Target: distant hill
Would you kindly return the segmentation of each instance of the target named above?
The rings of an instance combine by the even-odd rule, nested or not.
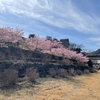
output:
[[[90,53],[87,54],[89,55],[100,55],[100,49],[97,50]]]
[[[93,52],[93,55],[100,55],[100,49],[96,50],[98,51]]]

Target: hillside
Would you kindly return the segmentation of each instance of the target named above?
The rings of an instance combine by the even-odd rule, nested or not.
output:
[[[85,69],[86,69],[90,70],[89,69],[86,64],[83,63],[75,60],[73,59],[68,59],[61,57],[55,56],[50,54],[38,52],[27,50],[22,49],[17,47],[11,46],[7,47],[9,48],[2,47],[4,48],[0,48],[0,56],[1,54],[0,61],[0,72],[6,69],[11,68],[17,69],[19,71],[20,69],[23,71],[19,72],[19,76],[21,76],[21,74],[25,74],[26,73],[26,69],[28,69],[32,67],[36,68],[38,71],[41,77],[45,77],[48,73],[49,75],[49,71],[52,67],[53,68],[56,70],[60,68],[64,68],[66,70],[73,68],[75,70],[81,70],[83,73]]]

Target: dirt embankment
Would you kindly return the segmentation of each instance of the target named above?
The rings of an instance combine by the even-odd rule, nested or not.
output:
[[[13,90],[14,91],[7,89],[9,90],[0,90],[0,100],[100,100],[100,70],[98,73],[94,73],[89,75],[78,76],[65,80],[67,79],[54,79],[50,78],[46,79],[42,79],[40,82],[38,79],[39,84],[32,85],[31,87],[19,89]]]

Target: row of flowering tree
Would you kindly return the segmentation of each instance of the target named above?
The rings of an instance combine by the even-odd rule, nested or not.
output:
[[[21,40],[24,33],[23,30],[15,28],[17,29],[13,30],[15,29],[8,27],[3,27],[5,28],[0,28],[0,42],[10,42],[15,43]]]
[[[9,27],[3,27],[5,28],[0,28],[0,42],[7,42],[18,43],[19,41],[24,41],[24,45],[25,44],[27,48],[28,46],[28,49],[33,50],[38,50],[44,53],[49,53],[57,56],[61,56],[65,58],[73,59],[83,62],[87,62],[88,60],[88,58],[84,56],[80,53],[78,54],[74,51],[72,51],[64,47],[61,42],[55,41],[57,40],[53,41],[47,40],[46,38],[42,38],[38,36],[27,38],[26,38],[23,40],[23,38],[22,37],[24,32],[23,31],[19,29],[15,29],[15,30]]]
[[[35,50],[40,50],[42,52],[46,52],[57,56],[61,56],[65,58],[74,59],[78,60],[82,62],[87,62],[88,60],[89,59],[85,56],[84,56],[80,53],[78,54],[74,51],[72,51],[64,47],[61,42],[56,41],[52,41],[48,40],[45,38],[40,38],[38,35],[37,37],[31,38],[27,38],[26,41],[27,47],[28,45],[30,49]]]

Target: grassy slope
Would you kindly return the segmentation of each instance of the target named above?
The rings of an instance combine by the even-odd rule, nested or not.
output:
[[[100,70],[98,73],[94,73],[89,75],[78,76],[73,78],[69,80],[63,79],[57,79],[47,78],[49,79],[36,80],[40,83],[38,84],[36,84],[32,85],[31,83],[31,87],[25,88],[14,89],[10,90],[12,89],[4,90],[0,90],[0,100],[100,100]],[[28,83],[22,83],[25,84],[23,85],[27,84],[28,87]]]

